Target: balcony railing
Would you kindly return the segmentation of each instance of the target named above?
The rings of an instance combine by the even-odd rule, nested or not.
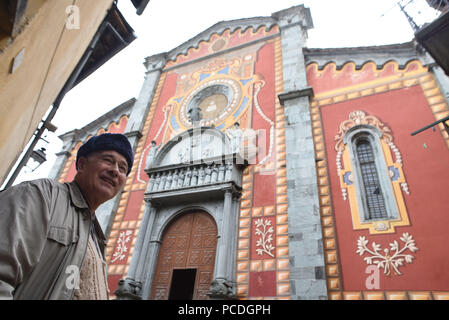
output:
[[[232,181],[232,175],[233,163],[213,163],[211,164],[198,164],[183,166],[171,169],[170,168],[149,172],[150,179],[147,192],[153,193],[157,192],[202,186]]]

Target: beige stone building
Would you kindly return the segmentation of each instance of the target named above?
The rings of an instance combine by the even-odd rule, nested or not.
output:
[[[38,136],[40,132],[51,126],[50,121],[65,93],[94,71],[106,61],[135,39],[133,31],[118,10],[113,0],[7,0],[0,3],[0,152],[1,156],[0,167],[0,183],[4,182],[9,172],[34,134]],[[132,0],[137,12],[141,14],[149,0]],[[53,109],[45,120],[42,120],[46,113],[53,104]]]

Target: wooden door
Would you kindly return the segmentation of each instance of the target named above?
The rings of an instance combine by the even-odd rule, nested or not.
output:
[[[188,269],[196,269],[193,291],[193,300],[203,300],[208,299],[207,293],[210,287],[213,275],[217,241],[217,228],[214,219],[207,213],[200,211],[196,211],[183,214],[169,225],[163,235],[150,299],[161,300],[168,299],[170,292],[170,288],[176,288],[177,283],[172,283],[173,277],[173,270]]]

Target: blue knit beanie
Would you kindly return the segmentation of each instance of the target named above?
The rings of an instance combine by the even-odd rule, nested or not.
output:
[[[76,164],[76,169],[78,169],[78,159],[81,157],[86,157],[90,154],[97,151],[111,150],[115,151],[119,153],[125,157],[128,165],[127,176],[131,170],[133,165],[134,157],[131,145],[128,139],[125,135],[121,134],[109,133],[105,133],[100,135],[91,137],[87,142],[80,147],[77,153]]]

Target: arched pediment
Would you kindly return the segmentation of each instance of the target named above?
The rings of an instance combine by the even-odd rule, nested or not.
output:
[[[171,165],[184,164],[199,163],[205,159],[221,157],[222,156],[231,153],[231,148],[229,138],[221,131],[211,127],[200,127],[187,130],[176,136],[164,145],[157,154],[153,163],[152,168],[162,167]]]
[[[229,21],[223,21],[215,24],[209,28],[167,53],[167,60],[176,60],[177,55],[186,55],[189,49],[194,48],[198,48],[200,42],[205,41],[207,42],[213,34],[221,35],[225,30],[229,30],[230,34],[239,29],[245,31],[249,28],[256,30],[261,27],[265,27],[266,30],[268,30],[277,23],[277,20],[270,17],[257,17],[251,18],[240,19]]]

